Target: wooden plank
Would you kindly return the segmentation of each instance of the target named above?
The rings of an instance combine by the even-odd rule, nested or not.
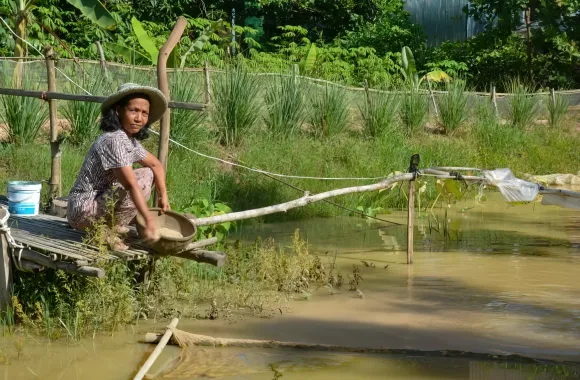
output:
[[[12,268],[10,256],[10,250],[6,236],[4,233],[0,233],[0,312],[6,312],[11,305],[12,288],[13,284],[12,281]]]

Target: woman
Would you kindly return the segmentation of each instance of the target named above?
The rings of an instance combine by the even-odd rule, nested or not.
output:
[[[102,103],[100,128],[103,132],[91,146],[68,198],[67,217],[71,226],[76,229],[85,230],[100,218],[104,217],[108,225],[116,227],[116,233],[128,233],[128,224],[133,224],[138,211],[146,220],[145,241],[153,242],[160,238],[155,219],[149,215],[147,203],[154,181],[159,197],[159,206],[163,212],[169,209],[164,170],[158,159],[143,148],[139,141],[147,138],[149,125],[159,120],[166,110],[168,105],[165,96],[156,88],[129,83],[120,86],[117,92],[110,96]],[[114,249],[120,250],[129,248],[116,237],[112,244]],[[139,163],[143,168],[133,170],[133,163]],[[110,200],[114,201],[114,211],[112,214]]]

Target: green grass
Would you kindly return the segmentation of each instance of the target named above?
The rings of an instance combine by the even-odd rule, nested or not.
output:
[[[205,122],[207,121],[207,112],[193,112],[181,109],[173,109],[171,112],[171,118],[170,137],[181,142],[195,145],[206,140],[211,137],[211,132]],[[182,71],[178,71],[172,75],[171,80],[170,93],[172,98],[176,101],[192,103],[200,102],[203,94],[203,87],[198,84],[197,78]]]
[[[511,94],[508,99],[509,109],[509,120],[514,127],[522,129],[526,128],[532,125],[541,110],[541,97],[534,95],[533,87],[527,84],[521,80],[516,78],[509,81],[507,85],[508,91]]]
[[[38,135],[41,127],[48,119],[49,109],[48,103],[38,99],[30,97],[20,97],[16,96],[2,95],[0,101],[2,107],[1,118],[8,138],[8,142],[23,145],[32,143]],[[32,86],[33,90],[38,90],[38,86]]]
[[[457,79],[446,84],[446,90],[447,92],[439,97],[437,102],[439,110],[439,119],[447,134],[451,134],[454,132],[466,122],[469,117],[468,107],[468,98],[465,92],[466,83],[463,80]]]
[[[322,88],[313,84],[310,91],[311,99],[310,121],[312,134],[318,138],[325,138],[334,137],[342,133],[346,128],[348,124],[348,116],[349,108],[347,91],[342,88],[330,85],[326,85]]]
[[[421,131],[425,124],[429,113],[429,107],[428,98],[425,94],[413,89],[407,90],[403,96],[400,112],[400,119],[406,135],[410,137]]]
[[[553,128],[557,128],[561,127],[569,107],[569,102],[560,94],[556,94],[555,99],[555,103],[551,98],[547,100],[548,116],[549,125]]]
[[[212,116],[219,132],[221,144],[236,146],[240,144],[243,138],[256,123],[260,115],[261,104],[258,96],[260,91],[260,87],[259,82],[256,77],[251,75],[241,66],[232,68],[228,68],[224,74],[217,77],[213,82],[213,111]]]
[[[364,100],[359,107],[359,111],[361,116],[364,135],[370,138],[375,138],[397,132],[397,128],[396,118],[399,110],[400,102],[400,98],[394,94],[387,94],[367,92]]]
[[[67,134],[67,139],[74,145],[81,145],[89,143],[100,133],[98,125],[100,114],[100,103],[76,101],[70,101],[60,103],[65,105],[62,109],[62,114],[70,123],[70,129]],[[99,94],[103,92],[105,84],[104,79],[98,73],[94,71],[83,76],[83,80],[80,85],[92,94]],[[74,93],[85,94],[79,88],[73,88]]]
[[[307,112],[306,105],[307,87],[299,79],[288,76],[280,76],[276,82],[266,88],[264,99],[266,104],[268,114],[265,120],[265,124],[272,136],[276,137],[293,135],[299,132],[307,117]]]

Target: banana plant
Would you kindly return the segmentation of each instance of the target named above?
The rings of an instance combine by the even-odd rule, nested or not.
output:
[[[431,81],[439,83],[440,82],[450,81],[452,78],[441,69],[436,69],[431,71],[420,77],[416,67],[416,63],[412,52],[409,47],[405,46],[402,50],[402,66],[401,71],[402,75],[407,82],[410,83],[415,90],[419,89],[424,80]]]
[[[304,73],[305,75],[311,72],[316,62],[317,56],[317,47],[315,43],[311,43],[309,50],[307,54],[302,60],[299,64],[300,72]]]
[[[27,47],[25,41],[27,37],[27,26],[37,23],[44,29],[54,35],[54,33],[45,26],[38,22],[34,16],[34,12],[37,0],[0,0],[0,7],[3,15],[7,16],[13,20],[13,28],[15,36],[15,57],[25,57],[27,54]],[[72,5],[81,11],[83,15],[101,27],[110,30],[115,29],[116,23],[113,17],[106,9],[100,1],[96,0],[66,0]],[[14,72],[14,80],[16,88],[20,88],[22,84],[22,78],[23,62],[19,61]]]

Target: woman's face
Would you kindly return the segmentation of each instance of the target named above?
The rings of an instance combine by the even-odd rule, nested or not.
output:
[[[136,98],[131,100],[124,106],[117,106],[117,113],[122,127],[129,136],[131,136],[139,132],[148,122],[150,105],[149,100],[142,98]]]

